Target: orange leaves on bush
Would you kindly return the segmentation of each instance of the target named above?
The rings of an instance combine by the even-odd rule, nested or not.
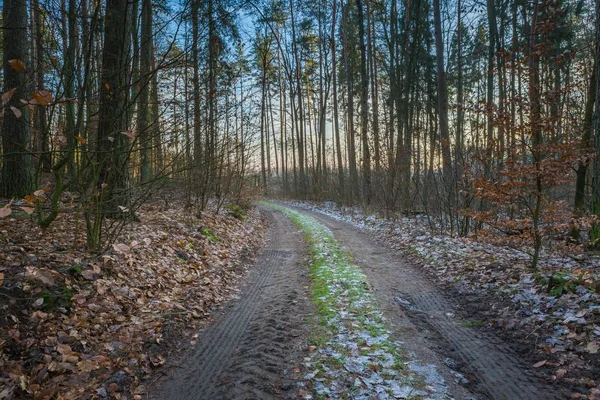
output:
[[[30,104],[36,104],[42,106],[47,106],[53,102],[54,100],[52,95],[50,91],[46,90],[41,90],[33,94],[33,98],[30,102]]]

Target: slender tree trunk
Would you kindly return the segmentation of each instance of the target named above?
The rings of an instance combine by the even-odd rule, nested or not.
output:
[[[335,38],[336,37],[335,33],[337,14],[337,6],[338,0],[333,0],[331,35],[332,70],[333,109],[334,131],[336,146],[337,163],[338,173],[338,187],[340,199],[344,199],[344,194],[345,190],[344,186],[344,172],[342,158],[342,151],[340,139],[339,124],[338,94],[337,73],[337,48]]]
[[[368,138],[368,122],[369,118],[368,99],[369,88],[368,69],[366,50],[367,52],[366,43],[364,21],[365,21],[362,0],[356,0],[358,14],[361,68],[361,135],[362,147],[363,169],[363,177],[364,175],[363,185],[364,199],[368,205],[371,200],[371,159]]]
[[[151,54],[152,64],[151,95],[152,124],[151,128],[153,144],[153,150],[156,161],[154,166],[155,168],[155,175],[161,174],[164,167],[164,161],[161,130],[160,119],[160,113],[158,89],[158,74],[154,52],[154,46]],[[173,116],[175,127],[177,126],[176,114],[175,112]],[[174,89],[176,91],[176,83]],[[174,135],[177,135],[176,130]]]
[[[541,212],[542,190],[541,166],[542,158],[542,133],[540,123],[541,110],[540,97],[540,84],[538,64],[538,56],[534,50],[537,44],[536,35],[538,11],[539,5],[536,0],[534,4],[529,42],[528,66],[529,72],[530,125],[532,140],[532,155],[536,170],[534,199],[534,203],[532,207],[532,212],[534,240],[534,253],[532,261],[532,269],[536,271],[541,247],[541,234],[539,226]]]
[[[448,122],[448,103],[447,86],[444,65],[444,52],[441,25],[441,21],[440,0],[434,0],[434,17],[435,35],[436,49],[437,71],[438,103],[438,112],[443,168],[444,179],[446,183],[446,189],[450,191],[452,179],[452,170]]]
[[[141,23],[141,37],[139,69],[140,69],[138,110],[137,115],[138,141],[140,149],[140,179],[141,183],[148,183],[152,178],[152,149],[151,120],[151,106],[150,101],[151,83],[152,75],[154,74],[152,57],[153,51],[152,22],[152,0],[142,0]]]
[[[373,105],[373,119],[372,128],[374,144],[374,155],[375,169],[378,173],[381,168],[381,150],[379,126],[378,82],[377,84],[378,76],[376,51],[374,46],[375,20],[372,16],[372,11],[370,5],[371,0],[366,0],[366,12],[368,31],[367,30],[368,40],[368,45],[369,63],[371,83],[371,97]]]
[[[348,151],[348,161],[350,173],[350,198],[352,203],[352,199],[359,196],[358,179],[358,174],[356,160],[354,122],[354,102],[353,65],[352,58],[350,54],[350,45],[347,32],[349,28],[349,14],[352,0],[348,0],[344,13],[342,31],[343,55],[344,58],[347,99],[347,129],[346,140]]]
[[[192,0],[191,8],[192,18],[192,63],[193,73],[192,82],[193,88],[192,92],[193,110],[193,134],[194,150],[193,154],[194,162],[193,185],[197,195],[202,198],[206,189],[203,173],[204,152],[202,148],[201,117],[200,103],[201,99],[200,87],[199,66],[200,61],[199,54],[199,20],[199,4],[200,0]]]
[[[596,66],[594,63],[588,89],[585,109],[583,133],[580,145],[580,149],[582,153],[588,152],[592,146],[592,130],[594,107],[596,99],[595,93],[596,89]],[[587,169],[589,162],[587,158],[578,162],[576,173],[576,179],[574,205],[574,213],[575,217],[581,217],[583,210],[585,195],[585,188]],[[579,231],[576,229],[572,229],[571,234],[574,238],[579,239]]]
[[[33,36],[35,39],[35,46],[34,46],[36,57],[36,66],[35,70],[36,72],[37,90],[45,90],[44,68],[43,55],[44,57],[42,19],[41,15],[42,11],[38,0],[32,0],[32,9],[35,33]],[[42,172],[51,172],[50,134],[48,128],[46,107],[36,107],[35,112],[35,126],[38,135],[40,146],[39,167]]]
[[[592,181],[593,182],[592,203],[592,213],[595,215],[600,215],[600,0],[595,0],[595,61],[596,77],[595,100],[595,107],[592,127],[594,136],[595,146],[594,173]],[[596,224],[593,228],[591,234],[592,246],[596,249],[600,248],[600,225]]]

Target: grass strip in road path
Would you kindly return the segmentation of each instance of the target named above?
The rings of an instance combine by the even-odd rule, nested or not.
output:
[[[343,250],[329,229],[310,216],[286,207],[266,202],[260,204],[285,213],[303,232],[309,245],[311,257],[312,296],[318,311],[318,326],[311,339],[312,344],[310,356],[306,359],[306,366],[309,372],[305,377],[308,388],[312,388],[316,398],[366,399],[426,399],[431,394],[421,379],[407,368],[407,361],[402,352],[401,343],[393,339],[386,327],[384,316],[378,309],[366,277],[352,261],[351,256]],[[312,398],[308,393],[305,398]]]

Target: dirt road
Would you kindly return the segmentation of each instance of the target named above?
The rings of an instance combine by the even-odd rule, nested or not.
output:
[[[277,212],[264,210],[271,223],[269,241],[261,253],[239,301],[216,317],[214,323],[203,332],[193,352],[189,352],[187,359],[168,369],[168,375],[152,393],[154,399],[273,399],[298,398],[298,383],[302,380],[301,367],[306,351],[314,305],[310,301],[309,265],[302,233],[285,217]],[[337,240],[346,247],[368,278],[380,309],[388,320],[390,332],[403,344],[409,358],[416,361],[411,368],[424,377],[428,385],[441,387],[447,398],[464,399],[564,399],[564,394],[542,382],[532,369],[521,361],[509,345],[482,330],[471,327],[457,319],[451,299],[447,298],[420,272],[402,261],[394,251],[380,245],[353,227],[320,214],[301,210],[314,217],[333,231]]]
[[[406,348],[418,358],[436,365],[448,382],[452,382],[452,372],[445,368],[449,365],[464,374],[469,382],[468,387],[476,393],[478,398],[504,399],[508,400],[523,399],[560,399],[568,397],[557,388],[553,388],[541,381],[532,368],[524,364],[510,347],[497,337],[469,325],[467,321],[458,321],[452,300],[447,297],[420,272],[406,263],[392,250],[377,243],[366,234],[349,225],[318,213],[301,210],[315,218],[332,230],[338,241],[345,245],[368,278],[376,296],[380,308],[392,325],[390,329],[406,342]],[[459,398],[465,395],[460,391],[453,396]],[[455,386],[451,391],[457,391]]]
[[[153,391],[152,398],[156,400],[250,399],[274,399],[297,398],[298,367],[302,361],[302,352],[306,350],[312,304],[309,298],[309,282],[306,249],[302,234],[292,222],[278,213],[263,210],[270,222],[270,231],[266,246],[261,252],[238,303],[225,309],[205,331],[199,334],[199,340],[195,348],[184,360],[168,369],[168,374]]]

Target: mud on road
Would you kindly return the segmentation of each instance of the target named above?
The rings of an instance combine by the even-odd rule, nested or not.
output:
[[[299,367],[307,347],[307,340],[313,307],[309,295],[309,269],[303,235],[292,222],[281,214],[268,210],[261,210],[270,222],[269,234],[266,245],[262,250],[241,293],[241,299],[232,306],[223,310],[209,327],[199,334],[199,341],[183,360],[167,369],[165,377],[153,388],[152,399],[159,400],[244,399],[297,399],[297,382],[301,380]]]

